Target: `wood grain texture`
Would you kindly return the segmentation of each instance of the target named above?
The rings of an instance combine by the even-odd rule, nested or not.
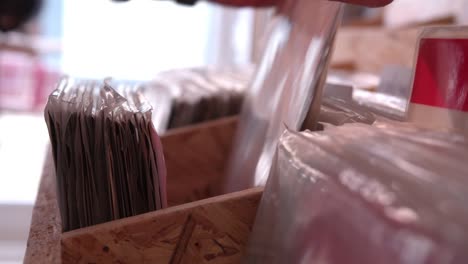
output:
[[[353,65],[355,70],[361,72],[367,72],[376,74],[380,74],[386,65],[401,65],[413,68],[415,54],[420,28],[401,29],[395,30],[373,27],[344,27],[339,30],[337,34],[335,48],[331,63],[332,67],[335,65]]]
[[[56,183],[54,166],[51,152],[49,151],[46,160],[35,204],[33,211],[30,229],[24,263],[39,264],[60,263],[60,240],[62,227],[56,196]]]
[[[145,258],[156,260],[167,260],[168,256],[175,256],[171,263],[186,263],[188,256],[183,249],[188,249],[191,254],[202,259],[223,256],[226,260],[238,259],[245,239],[256,209],[256,198],[242,200],[240,208],[237,204],[236,195],[232,201],[224,201],[233,197],[216,197],[207,204],[227,204],[228,210],[218,206],[207,206],[196,210],[192,208],[200,205],[191,203],[157,212],[157,222],[143,220],[145,225],[131,224],[134,218],[120,220],[125,227],[116,233],[110,234],[103,231],[103,237],[98,240],[83,234],[87,238],[86,243],[75,242],[76,238],[67,240],[66,245],[73,245],[90,253],[92,248],[96,250],[95,255],[107,253],[103,248],[96,249],[95,245],[101,245],[103,241],[117,241],[113,246],[113,251],[125,252],[129,259],[137,259],[142,253],[137,249],[147,247],[143,250]],[[190,127],[173,130],[161,138],[168,170],[167,187],[170,205],[177,205],[213,196],[218,190],[231,147],[231,142],[236,128],[237,118],[228,118]],[[73,251],[67,250],[61,255],[61,224],[56,195],[56,181],[52,157],[49,152],[44,169],[38,194],[34,208],[24,263],[60,263],[61,257],[68,261],[74,262],[78,261]],[[151,214],[138,216],[145,220],[153,217]],[[199,246],[207,253],[201,257]],[[198,237],[200,241],[194,244],[192,237]],[[112,222],[101,225],[111,224],[111,228],[119,225]],[[214,221],[206,218],[219,215]],[[147,249],[154,246],[158,250],[154,251]],[[222,221],[226,220],[228,225],[224,227]],[[147,236],[149,229],[154,236]],[[203,237],[208,237],[213,240],[204,240]],[[230,232],[238,232],[231,236]],[[230,249],[235,248],[236,253]],[[214,261],[209,263],[219,263]]]
[[[168,205],[177,205],[214,196],[220,193],[220,185],[224,174],[232,144],[232,140],[234,136],[237,125],[238,117],[232,117],[185,128],[175,129],[165,135],[161,138],[168,175],[167,181]]]
[[[62,237],[62,263],[166,263],[170,264],[189,263],[239,263],[245,251],[245,247],[254,221],[257,208],[261,198],[263,188],[257,188],[211,198],[141,215],[64,233]]]

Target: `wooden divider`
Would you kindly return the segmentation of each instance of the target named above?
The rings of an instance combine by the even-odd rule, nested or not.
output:
[[[236,193],[212,197],[219,192],[237,123],[237,118],[227,118],[220,120],[171,131],[161,138],[168,172],[167,187],[169,208],[68,232],[62,234],[60,219],[56,198],[56,187],[53,163],[49,155],[44,170],[34,210],[24,263],[238,263],[242,257],[255,216],[262,192],[261,187]]]
[[[165,135],[161,138],[168,175],[167,182],[168,205],[178,205],[214,196],[220,194],[220,187],[231,150],[232,142],[237,126],[237,117],[234,117],[183,128],[173,130]]]
[[[207,199],[141,215],[64,233],[62,237],[62,263],[169,263],[173,264],[186,263],[239,263],[244,252],[262,192],[262,188],[257,188]]]

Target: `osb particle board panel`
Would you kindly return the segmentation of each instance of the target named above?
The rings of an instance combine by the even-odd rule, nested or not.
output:
[[[184,128],[175,129],[163,136],[161,139],[163,146],[168,178],[167,183],[168,205],[177,205],[210,197],[220,194],[219,190],[228,160],[232,145],[232,141],[237,127],[237,117],[231,117]]]
[[[168,170],[168,177],[167,184],[169,205],[176,205],[209,197],[215,193],[224,171],[224,167],[227,161],[227,156],[230,151],[232,138],[235,132],[237,122],[237,118],[228,118],[195,126],[175,130],[162,137],[162,141]],[[33,213],[24,263],[60,263],[60,256],[61,222],[56,197],[56,183],[53,160],[50,152],[47,157]]]
[[[61,221],[56,196],[56,183],[52,156],[50,150],[48,150],[49,152],[46,159],[35,205],[33,211],[30,230],[24,262],[27,264],[41,264],[60,263],[60,253]]]
[[[62,257],[63,263],[169,263],[173,264],[184,263],[239,263],[245,251],[247,242],[255,217],[256,212],[262,193],[262,188],[257,188],[235,193],[211,198],[141,215],[64,233],[62,237]]]

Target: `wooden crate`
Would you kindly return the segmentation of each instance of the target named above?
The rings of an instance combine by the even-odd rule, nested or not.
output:
[[[161,138],[168,171],[167,185],[169,208],[89,227],[62,233],[56,197],[55,177],[50,157],[46,163],[34,211],[25,259],[25,263],[239,263],[243,255],[262,193],[262,188],[251,189],[236,193],[214,196],[219,193],[237,122],[237,118],[230,118],[195,126],[174,130]]]

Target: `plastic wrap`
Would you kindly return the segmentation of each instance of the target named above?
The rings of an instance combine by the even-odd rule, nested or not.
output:
[[[338,98],[325,96],[322,101],[322,104],[318,121],[322,123],[331,124],[336,126],[341,125],[348,123],[365,123],[370,125],[374,123],[376,119],[374,115],[369,111],[368,111],[351,100],[346,101]]]
[[[365,90],[370,91],[375,91],[378,87],[381,82],[381,78],[377,75],[369,73],[361,72],[353,72],[342,70],[334,70],[332,68],[327,76],[327,82],[332,83],[344,85],[350,85],[357,89]]]
[[[353,91],[353,100],[359,105],[365,109],[374,113],[380,116],[394,120],[405,121],[407,114],[408,98],[400,97],[378,92],[373,92],[362,90],[357,89]]]
[[[58,201],[62,220],[63,231],[70,230],[160,209],[166,206],[166,173],[161,143],[151,120],[151,107],[143,96],[134,86],[113,84],[109,82],[85,81],[64,79],[50,96],[45,111],[45,118],[48,126],[56,172]],[[119,93],[111,87],[115,86]]]
[[[380,76],[366,73],[352,73],[345,71],[341,71],[333,70],[327,77],[327,83],[338,85],[353,86],[353,98],[355,102],[363,108],[385,118],[402,121],[406,120],[408,104],[411,93],[411,82],[412,74],[411,69],[402,66],[388,65],[384,69]]]
[[[173,95],[167,83],[160,81],[158,82],[153,82],[142,84],[139,88],[142,94],[143,94],[150,104],[155,106],[152,112],[152,119],[157,133],[162,134],[166,132],[168,128],[169,120],[170,119],[173,106]]]
[[[468,259],[468,209],[466,194],[468,190],[468,164],[468,139],[459,134],[415,128],[410,125],[386,125],[371,126],[360,124],[348,124],[340,127],[328,127],[324,132],[285,132],[279,143],[275,166],[267,184],[257,215],[247,254],[247,263],[300,263],[361,264],[372,263],[393,264],[466,263]]]
[[[283,2],[276,17],[272,21],[269,28],[269,36],[262,60],[258,68],[251,86],[247,92],[245,101],[241,115],[233,152],[229,165],[227,182],[225,186],[225,192],[236,191],[255,186],[264,184],[268,176],[278,139],[286,127],[298,131],[306,122],[309,129],[313,129],[317,122],[317,118],[320,110],[320,102],[323,84],[325,80],[328,61],[332,49],[335,32],[340,22],[342,4],[328,1],[290,0]]]

